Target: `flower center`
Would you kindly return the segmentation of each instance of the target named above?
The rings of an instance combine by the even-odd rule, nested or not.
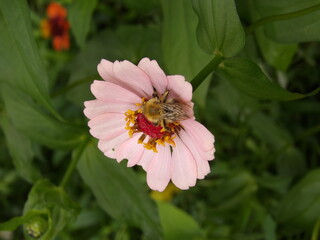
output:
[[[167,124],[164,126],[157,124],[153,123],[147,119],[143,112],[142,108],[149,101],[142,98],[142,103],[136,104],[142,107],[136,111],[128,110],[125,114],[127,123],[126,124],[126,128],[130,137],[131,137],[136,133],[142,132],[142,134],[138,141],[139,144],[143,144],[145,148],[149,150],[153,150],[154,152],[158,152],[156,147],[158,143],[165,146],[165,142],[166,143],[172,146],[176,146],[174,140],[175,136],[174,134],[182,128],[178,122]],[[147,136],[149,136],[149,140],[145,143],[144,141]]]

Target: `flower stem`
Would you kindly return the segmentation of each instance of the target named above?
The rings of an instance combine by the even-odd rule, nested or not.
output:
[[[317,5],[307,8],[293,12],[288,13],[284,14],[275,15],[262,18],[254,22],[249,26],[248,26],[246,30],[246,34],[248,34],[252,33],[255,29],[262,25],[273,22],[278,21],[290,19],[298,17],[320,10],[320,4],[317,4]]]
[[[214,57],[199,73],[195,76],[191,82],[193,88],[193,92],[199,87],[202,82],[206,79],[209,74],[215,70],[222,61],[223,60],[223,56],[217,54]]]
[[[86,136],[83,141],[79,148],[76,150],[72,156],[71,162],[70,162],[68,167],[61,181],[59,186],[64,189],[70,179],[74,171],[81,156],[83,152],[83,151],[87,144],[90,138],[87,136]]]

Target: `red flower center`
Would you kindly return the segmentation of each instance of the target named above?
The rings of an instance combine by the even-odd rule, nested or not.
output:
[[[142,113],[138,113],[137,116],[136,121],[140,131],[141,131],[148,135],[152,138],[157,139],[161,139],[164,135],[166,133],[162,132],[161,133],[162,127],[163,126],[156,126],[153,124],[148,120],[145,117]]]

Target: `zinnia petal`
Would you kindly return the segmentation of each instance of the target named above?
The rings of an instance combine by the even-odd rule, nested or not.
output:
[[[95,80],[91,86],[91,91],[97,99],[104,100],[110,102],[121,102],[132,103],[136,103],[142,101],[140,100],[142,99],[132,92],[117,85],[113,83],[102,81]]]
[[[167,77],[163,71],[155,60],[150,61],[150,59],[148,58],[144,58],[139,62],[138,67],[140,68],[148,75],[154,88],[156,89],[158,93],[163,94],[166,90],[168,83]]]
[[[147,171],[147,183],[151,189],[159,191],[163,191],[169,183],[171,175],[170,173],[171,163],[171,154],[170,147],[168,146],[164,146],[166,147],[160,145],[158,148],[159,153],[155,155],[155,156],[152,161],[149,165]]]
[[[184,144],[180,139],[178,136],[175,140],[176,146],[173,150],[172,155],[171,168],[172,180],[175,185],[181,189],[187,189],[191,186],[193,186],[196,184],[197,174],[197,167],[194,158],[187,147]]]
[[[192,96],[192,87],[190,83],[186,81],[184,77],[180,75],[172,75],[167,77],[168,79],[168,90],[170,90],[170,94],[169,94],[168,98],[173,98],[181,99],[186,102],[191,102]]]
[[[116,61],[113,65],[113,70],[114,76],[127,85],[129,90],[136,93],[141,97],[143,97],[148,98],[152,96],[153,92],[154,91],[152,86],[150,80],[144,71],[143,71],[138,67],[128,61],[124,61],[120,62]]]
[[[138,109],[138,106],[132,103],[128,103],[116,102],[110,103],[106,101],[97,99],[95,100],[87,101],[84,103],[85,107],[84,112],[85,116],[91,119],[102,114],[107,113],[120,113],[124,114],[128,109],[134,109],[134,110]]]

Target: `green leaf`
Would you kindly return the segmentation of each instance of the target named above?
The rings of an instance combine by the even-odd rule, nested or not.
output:
[[[221,67],[217,69],[217,73],[231,82],[235,86],[240,90],[246,93],[251,96],[259,99],[280,100],[284,101],[300,99],[309,96],[313,96],[319,92],[320,88],[318,88],[311,92],[307,94],[305,94],[290,92],[282,88],[277,84],[272,82],[268,78],[261,70],[258,65],[253,62],[249,61],[251,60],[237,58],[235,59],[227,59],[219,66]]]
[[[245,34],[238,16],[234,0],[193,0],[193,7],[199,19],[199,25],[198,23],[197,34],[198,42],[203,50],[210,54],[220,54],[226,57],[232,57],[241,51],[245,43]]]
[[[4,82],[9,84],[13,87],[20,89],[29,95],[44,106],[50,111],[58,117],[49,100],[48,85],[48,77],[34,40],[30,20],[30,13],[27,5],[27,1],[23,0],[11,0],[9,5],[6,0],[0,0],[0,30],[1,34],[0,43],[0,82]]]
[[[285,71],[291,63],[293,57],[296,52],[298,45],[296,44],[284,44],[276,42],[265,35],[263,28],[256,29],[255,34],[260,50],[264,58],[268,63],[274,67],[279,70]],[[255,21],[261,18],[259,12],[254,8],[254,4],[250,1],[251,4],[247,4],[251,11],[252,20]]]
[[[76,126],[59,121],[45,113],[27,96],[18,90],[14,90],[10,87],[2,83],[1,87],[1,91],[5,104],[5,108],[9,118],[17,129],[35,141],[53,148],[58,148],[62,149],[71,148],[78,145],[82,140],[82,136],[81,138],[82,131]]]
[[[163,226],[164,238],[165,240],[188,239],[192,240],[193,239],[202,239],[203,235],[201,229],[197,223],[190,215],[171,204],[163,202],[157,202],[162,228]]]
[[[47,211],[47,228],[42,237],[41,236],[41,240],[51,240],[55,239],[55,237],[69,222],[75,218],[79,211],[77,204],[71,200],[69,196],[65,193],[63,189],[52,184],[46,179],[41,179],[35,184],[28,195],[28,199],[25,205],[24,210],[25,216],[30,211],[38,210],[43,211]],[[27,237],[27,239],[32,239],[34,238]],[[32,227],[32,221],[30,224]]]
[[[97,148],[95,143],[89,143],[85,149],[79,161],[78,168],[81,176],[93,192],[100,206],[115,219],[120,219],[128,223],[130,223],[141,228],[149,239],[159,239],[161,238],[158,215],[154,204],[148,196],[145,190],[142,186],[137,176],[133,170],[117,163],[116,160],[105,157]]]
[[[267,24],[263,27],[266,33],[266,35],[276,41],[284,43],[294,43],[310,41],[320,41],[320,13],[319,9],[318,10],[305,15],[285,20],[272,22]],[[319,7],[319,0],[306,0],[302,2],[301,0],[272,0],[268,1],[262,0],[258,0],[256,1],[252,1],[254,7],[259,13],[261,17],[273,16],[274,15],[285,14],[309,8],[317,5]]]
[[[209,63],[213,56],[204,53],[198,46],[195,34],[197,22],[197,17],[192,8],[191,2],[183,0],[162,0],[162,5],[164,17],[162,39],[164,64],[167,70],[166,74],[179,74],[185,76],[187,81],[191,81],[202,69],[205,66]],[[209,76],[197,89],[194,95],[195,101],[203,107],[204,107],[207,94],[210,82]]]
[[[303,229],[308,228],[312,228],[318,219],[320,215],[320,168],[311,171],[297,184],[293,187],[283,199],[280,204],[277,211],[278,215],[277,218],[280,223],[292,226],[293,227]]]
[[[140,14],[147,13],[156,8],[157,6],[158,8],[159,1],[157,0],[138,0],[140,1],[134,0],[125,0],[123,1],[127,8],[131,9],[135,11]]]
[[[32,147],[32,143],[29,138],[28,138],[17,130],[12,123],[5,114],[0,114],[0,123],[4,132],[8,148],[11,156],[13,160],[13,163],[20,176],[26,180],[31,183],[39,179],[41,175],[39,171],[32,163],[35,154],[34,153]]]
[[[84,47],[85,43],[86,37],[89,31],[91,20],[91,16],[96,6],[97,2],[97,0],[89,0],[91,1],[83,0],[77,0],[72,2],[69,9],[69,15],[68,17],[70,21],[71,27],[71,29],[75,37],[77,44],[82,48]]]

